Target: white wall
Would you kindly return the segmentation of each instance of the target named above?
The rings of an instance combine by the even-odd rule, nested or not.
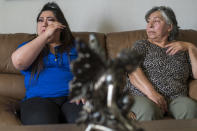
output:
[[[86,31],[105,32],[103,33],[118,31],[125,31],[139,29],[144,29],[146,24],[144,18],[145,12],[154,6],[162,5],[169,6],[175,11],[179,25],[183,29],[193,29],[197,30],[197,0],[53,0],[57,2],[63,11],[71,28],[72,31]],[[45,3],[52,0],[0,0],[0,33],[16,33],[20,32],[29,33],[36,33],[36,18],[38,13],[42,7]]]

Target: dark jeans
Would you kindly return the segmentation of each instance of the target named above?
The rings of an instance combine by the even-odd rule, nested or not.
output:
[[[50,98],[41,98],[35,97],[37,98],[31,98],[21,102],[20,111],[20,116],[22,124],[26,125],[43,124],[48,124],[67,123],[75,123],[76,119],[79,117],[79,113],[82,109],[82,105],[83,106],[81,103],[78,105],[74,103],[70,103],[68,99],[66,97]]]

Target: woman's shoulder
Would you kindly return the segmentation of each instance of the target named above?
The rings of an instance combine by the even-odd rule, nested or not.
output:
[[[148,43],[148,40],[142,39],[144,40],[138,40],[134,43],[136,44],[140,44],[144,45]]]
[[[142,47],[140,48],[145,47],[146,47],[148,43],[148,41],[146,40],[137,40],[134,44],[135,49],[137,47]]]

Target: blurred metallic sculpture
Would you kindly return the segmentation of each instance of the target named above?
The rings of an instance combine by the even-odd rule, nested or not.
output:
[[[137,129],[134,123],[128,116],[130,109],[132,105],[132,98],[127,94],[123,93],[122,88],[124,87],[125,83],[124,75],[127,73],[131,73],[137,66],[141,60],[141,57],[137,53],[130,49],[125,49],[121,51],[115,59],[107,59],[105,51],[99,44],[97,40],[93,34],[91,34],[89,44],[85,44],[84,42],[80,41],[78,42],[80,43],[77,48],[78,52],[78,58],[70,65],[74,75],[74,79],[70,82],[71,92],[71,98],[74,99],[86,98],[86,103],[83,107],[83,111],[81,112],[81,116],[77,122],[80,123],[84,123],[88,125],[86,131],[96,130],[105,131],[136,131]]]

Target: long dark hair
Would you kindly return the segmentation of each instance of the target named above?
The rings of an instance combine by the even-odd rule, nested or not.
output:
[[[65,25],[66,28],[62,29],[60,35],[61,48],[58,51],[61,53],[66,52],[68,53],[70,49],[74,44],[74,38],[67,22],[65,18],[63,13],[58,5],[54,2],[47,2],[43,7],[37,17],[37,23],[38,21],[40,16],[43,11],[49,11],[53,12],[54,16],[56,17],[57,21],[64,25]],[[31,75],[34,79],[34,76],[37,72],[37,79],[38,77],[40,72],[43,68],[43,58],[49,54],[49,47],[46,43],[46,45],[41,52],[37,58],[32,65],[32,70]]]
[[[170,7],[162,6],[157,6],[155,7],[154,7],[147,12],[145,16],[145,20],[148,21],[149,16],[154,12],[156,11],[160,11],[162,16],[163,16],[166,21],[167,24],[172,24],[172,30],[169,35],[168,37],[168,41],[170,41],[175,40],[179,33],[179,29],[180,27],[178,25],[178,21],[177,23],[176,17],[174,12]]]

